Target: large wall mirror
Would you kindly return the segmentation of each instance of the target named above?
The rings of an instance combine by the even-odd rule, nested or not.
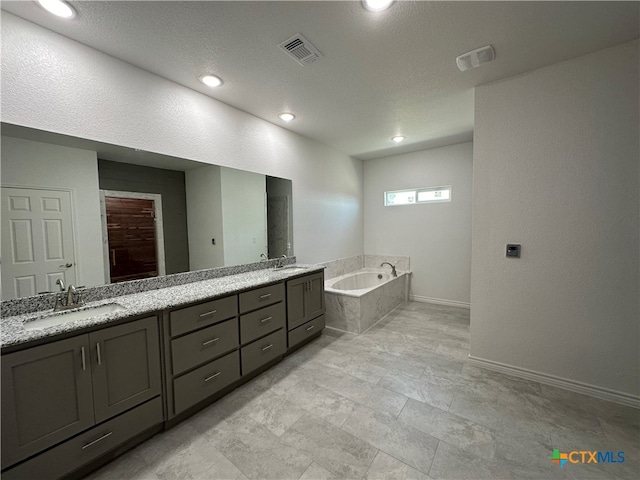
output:
[[[1,254],[2,298],[9,299],[58,290],[57,280],[62,279],[67,284],[91,286],[217,267],[259,262],[264,254],[271,258],[293,255],[292,220],[292,185],[290,180],[112,145],[3,123],[1,153],[2,250]]]

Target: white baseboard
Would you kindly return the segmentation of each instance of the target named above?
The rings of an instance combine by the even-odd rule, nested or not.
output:
[[[493,361],[475,357],[469,355],[468,359],[468,363],[475,366],[507,374],[560,388],[628,406],[640,409],[640,397],[617,391],[556,376],[538,372]]]
[[[453,300],[440,299],[416,295],[410,295],[409,300],[421,302],[425,303],[429,303],[450,306],[458,307],[463,308],[470,309],[470,303],[466,302],[462,302]]]

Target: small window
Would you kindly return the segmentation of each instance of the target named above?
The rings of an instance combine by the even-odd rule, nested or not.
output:
[[[431,187],[415,189],[394,191],[385,192],[384,201],[384,206],[394,206],[426,203],[447,202],[451,202],[451,186],[443,186],[441,187]]]

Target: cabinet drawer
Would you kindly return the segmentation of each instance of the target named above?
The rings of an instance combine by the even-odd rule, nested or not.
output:
[[[284,300],[285,291],[284,284],[282,283],[256,289],[239,294],[240,313],[243,313],[276,303]]]
[[[60,478],[87,463],[99,457],[128,440],[163,421],[162,401],[159,396],[145,403],[83,433],[17,466],[2,473],[3,480],[13,480],[36,479],[43,480]]]
[[[290,348],[302,342],[306,339],[321,331],[325,326],[325,316],[321,315],[315,319],[300,326],[292,330],[288,334],[288,344]]]
[[[240,319],[240,335],[242,343],[247,343],[278,329],[285,326],[285,302],[281,302],[241,316]]]
[[[286,333],[284,328],[269,335],[246,346],[241,348],[242,364],[242,373],[245,375],[285,353],[286,347]]]
[[[200,401],[205,399],[240,378],[240,373],[239,354],[237,350],[227,355],[180,377],[174,379],[174,409],[176,414],[194,405]]]
[[[235,348],[239,345],[237,320],[234,318],[189,334],[171,341],[173,374],[176,375],[190,368],[211,360]]]
[[[237,296],[230,296],[201,304],[176,310],[170,313],[171,336],[176,336],[219,322],[237,315]]]

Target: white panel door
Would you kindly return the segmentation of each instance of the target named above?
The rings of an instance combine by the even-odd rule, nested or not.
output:
[[[56,280],[61,279],[67,284],[74,284],[76,280],[75,257],[72,224],[71,199],[70,192],[62,191],[1,187],[2,218],[2,244],[1,248],[2,262],[2,298],[7,299],[27,296],[46,291],[58,291]]]

